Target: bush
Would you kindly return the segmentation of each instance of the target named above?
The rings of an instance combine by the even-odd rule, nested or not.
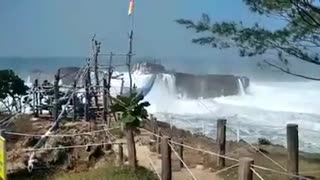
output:
[[[258,144],[261,145],[271,145],[271,143],[268,139],[264,138],[258,138]]]

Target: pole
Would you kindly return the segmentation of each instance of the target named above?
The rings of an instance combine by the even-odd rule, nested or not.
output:
[[[217,138],[218,154],[223,156],[225,155],[226,145],[226,121],[228,120],[223,119],[219,119],[217,122]],[[220,156],[217,159],[217,165],[220,167],[225,167],[225,158],[224,158]]]
[[[59,89],[60,73],[60,69],[58,69],[56,76],[55,74],[54,87],[54,100],[53,117],[54,121],[56,121],[58,119],[59,107],[58,103],[59,99]]]
[[[132,92],[132,82],[131,67],[132,54],[133,36],[133,30],[130,31],[129,40],[129,45],[128,60],[127,64],[128,68],[129,79],[130,95]]]
[[[251,167],[254,163],[254,160],[252,158],[244,157],[245,158],[240,158],[239,162],[238,177],[239,180],[253,180],[253,173],[251,169]]]
[[[161,130],[162,129],[158,128],[157,136],[158,134],[157,138],[156,147],[156,152],[159,154],[161,154],[161,136],[162,138]]]
[[[35,117],[39,117],[39,88],[38,79],[35,79],[34,84],[34,94],[35,110]]]
[[[287,169],[288,173],[295,175],[298,175],[299,167],[299,144],[298,129],[298,125],[296,124],[287,124],[287,148],[288,154]],[[294,177],[289,177],[289,180],[297,180],[300,178]]]
[[[85,83],[85,102],[84,107],[85,105],[84,109],[84,113],[85,121],[88,122],[90,118],[89,117],[89,108],[90,100],[89,89],[88,85],[89,87],[89,82],[88,78],[86,78]]]
[[[178,146],[178,152],[181,159],[184,160],[183,151],[184,147],[183,146],[183,141],[181,138],[179,142],[181,145]],[[183,169],[184,165],[182,161],[181,160],[179,164],[181,169],[182,167]]]
[[[73,121],[76,121],[77,115],[77,101],[76,103],[77,99],[77,94],[75,93],[74,92],[72,101],[73,103]],[[76,92],[76,90],[77,86],[76,88],[77,82],[75,79],[73,86],[73,87]]]
[[[107,90],[106,103],[107,109],[106,107],[107,111],[106,111],[108,114],[109,105],[112,104],[110,92],[111,85],[111,81],[113,72],[112,65],[113,58],[113,54],[111,51],[110,55],[109,64],[108,72],[108,76],[107,87],[106,86]],[[107,124],[110,129],[111,125],[111,118],[108,118],[107,123]],[[109,117],[108,115],[107,117]]]
[[[120,95],[124,94],[123,93],[124,85],[124,80],[125,79],[121,78],[121,84]]]
[[[96,80],[95,86],[96,84],[95,91],[95,97],[94,95],[96,107],[99,109],[98,98],[97,93],[98,95],[100,83],[99,81],[98,66],[98,56],[100,52],[100,50],[101,42],[96,41],[98,40],[93,39],[94,47],[93,45],[94,49],[94,53],[93,57],[94,63],[94,68],[95,82]]]
[[[103,79],[103,120],[106,125],[107,121],[107,114],[108,110],[107,101],[107,81],[105,77]]]
[[[169,137],[163,137],[161,140],[161,156],[162,160],[161,167],[162,172],[161,173],[162,180],[172,180],[172,171],[171,154],[171,148],[168,143],[169,143],[170,139]]]

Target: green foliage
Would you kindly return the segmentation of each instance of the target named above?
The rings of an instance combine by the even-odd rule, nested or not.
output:
[[[4,99],[8,96],[10,96],[13,98],[15,98],[17,96],[26,95],[28,88],[24,83],[25,82],[11,70],[0,70],[0,99]]]
[[[83,172],[76,174],[69,174],[60,176],[52,179],[57,180],[156,180],[158,179],[156,175],[153,172],[142,167],[140,167],[135,171],[134,171],[129,167],[123,166],[125,167],[110,167],[92,170],[87,172]]]
[[[134,92],[127,96],[118,95],[117,98],[112,98],[115,102],[111,107],[111,111],[114,112],[122,112],[122,116],[121,121],[128,127],[139,127],[142,120],[147,118],[148,117],[148,113],[146,109],[144,108],[150,106],[150,103],[146,101],[142,102],[140,102],[144,99],[143,95],[136,92]]]
[[[253,13],[266,16],[271,18],[280,20],[286,23],[284,26],[276,30],[270,30],[263,27],[257,23],[252,26],[246,26],[241,22],[217,22],[211,23],[208,15],[203,14],[200,20],[196,22],[190,20],[182,19],[176,20],[177,23],[182,25],[201,35],[191,41],[191,42],[202,45],[209,45],[215,48],[221,49],[232,48],[238,48],[240,57],[246,56],[250,57],[265,54],[275,54],[281,63],[280,67],[288,65],[289,60],[293,58],[314,64],[320,65],[320,58],[318,53],[320,45],[320,8],[314,1],[300,0],[243,0],[243,1]]]

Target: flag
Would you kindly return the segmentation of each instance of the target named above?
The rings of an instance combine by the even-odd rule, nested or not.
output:
[[[134,0],[129,0],[129,7],[128,14],[129,16],[133,13],[134,9]]]

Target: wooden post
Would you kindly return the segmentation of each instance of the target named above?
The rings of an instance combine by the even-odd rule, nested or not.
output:
[[[181,159],[184,160],[183,151],[184,147],[183,146],[183,140],[181,139],[180,138],[179,143],[182,145],[178,145],[178,152]],[[179,166],[180,164],[180,168],[184,168],[184,164],[180,161]]]
[[[54,85],[54,94],[53,109],[53,119],[55,122],[58,118],[59,112],[59,103],[58,105],[59,97],[59,89],[60,73],[60,69],[58,69],[56,76],[55,74]]]
[[[123,145],[124,144],[120,143],[118,149],[118,153],[119,157],[118,162],[120,166],[123,165],[124,160],[123,149]]]
[[[34,100],[35,104],[34,102],[35,108],[35,117],[39,117],[39,88],[38,79],[35,79],[34,84]]]
[[[124,94],[123,93],[124,84],[124,80],[125,79],[121,78],[121,84],[120,95]]]
[[[228,120],[223,119],[219,119],[217,122],[217,138],[216,140],[218,148],[218,154],[223,156],[225,155],[226,145],[226,121]],[[217,157],[217,166],[220,167],[225,167],[225,158],[221,157]]]
[[[149,146],[150,150],[150,151],[155,152],[156,150],[157,138],[156,133],[157,135],[157,129],[156,120],[151,113],[150,117],[150,121],[153,134],[150,137],[150,145],[149,143],[150,147]]]
[[[161,165],[161,179],[164,180],[172,180],[172,171],[171,154],[171,148],[168,143],[169,143],[170,139],[169,137],[162,137],[161,142],[161,156],[162,160]]]
[[[41,116],[43,113],[43,108],[42,104],[43,96],[40,92],[42,89],[39,88],[39,112]],[[20,107],[21,107],[21,106],[20,105]]]
[[[134,139],[133,128],[129,127],[126,127],[126,136],[128,151],[129,164],[135,171],[137,167],[136,150],[135,143]]]
[[[252,164],[253,166],[254,160],[252,158],[244,157],[245,158],[240,158],[239,163],[238,176],[238,180],[253,180],[253,173],[251,169]]]
[[[74,81],[73,87],[75,91],[72,98],[73,106],[73,121],[76,121],[77,115],[77,95],[76,90],[77,86],[76,88],[77,84],[77,81]]]
[[[157,134],[159,136],[157,136],[156,151],[158,154],[161,154],[161,139],[162,133],[161,135],[161,130],[159,127]]]
[[[88,122],[90,118],[89,117],[89,113],[90,115],[89,110],[90,99],[89,95],[90,97],[89,93],[89,89],[88,85],[89,85],[88,79],[86,79],[85,82],[85,102],[84,107],[85,105],[84,110],[84,115],[85,121],[87,121]]]
[[[110,105],[112,104],[111,95],[110,96],[111,81],[113,72],[112,65],[113,54],[111,51],[110,56],[109,63],[108,74],[107,87],[106,85],[107,90],[106,103],[107,108],[107,112],[108,112],[109,106]],[[108,128],[112,127],[111,126],[111,119],[109,118],[107,122],[108,124]]]
[[[287,124],[287,147],[288,155],[287,168],[287,172],[294,175],[298,175],[299,169],[299,144],[298,129],[298,125],[296,124]],[[290,180],[297,180],[300,178],[294,177],[289,177]]]
[[[106,125],[108,123],[109,125],[109,122],[107,122],[107,115],[108,111],[107,100],[107,82],[106,78],[103,78],[103,120]]]
[[[98,64],[98,56],[100,52],[100,48],[101,42],[99,42],[94,39],[92,39],[94,44],[94,53],[93,57],[94,63],[94,71],[95,79],[96,83],[95,84],[96,86],[94,96],[95,100],[95,104],[98,109],[99,109],[98,98],[97,93],[98,95],[100,83],[99,81]]]
[[[152,127],[152,131],[154,135],[153,136],[152,138],[155,142],[157,138],[158,137],[154,134],[157,134],[157,127],[158,129],[157,124],[157,118],[152,116],[151,115]]]

